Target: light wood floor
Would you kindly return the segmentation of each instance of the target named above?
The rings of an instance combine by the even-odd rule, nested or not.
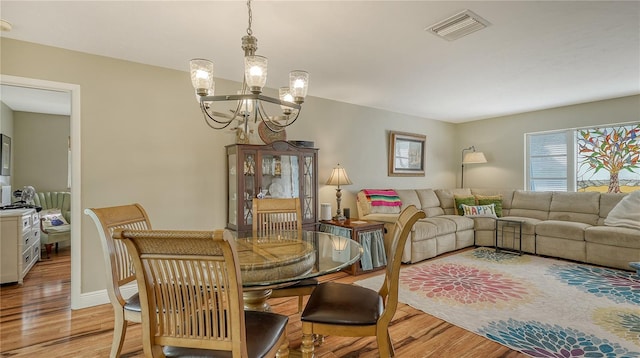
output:
[[[3,285],[0,289],[0,357],[108,357],[112,338],[113,316],[111,306],[107,304],[75,311],[70,310],[70,253],[68,248],[38,263],[25,278],[24,285]],[[397,357],[478,358],[523,358],[528,356],[512,350],[405,305],[400,304],[390,328],[392,338],[395,345]],[[378,357],[377,346],[374,338],[354,338],[329,336],[323,345],[317,348],[316,355],[323,358],[344,357]],[[297,304],[295,299],[282,298],[270,300],[274,312],[289,315],[290,320],[288,333],[292,349],[300,346],[301,334],[300,316],[296,313]],[[144,357],[141,345],[141,330],[139,324],[129,325],[122,357]],[[352,277],[342,272],[321,279],[351,282],[379,274],[379,272]]]

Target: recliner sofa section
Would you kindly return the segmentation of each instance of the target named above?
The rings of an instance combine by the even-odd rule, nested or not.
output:
[[[427,218],[418,221],[414,226],[403,253],[403,262],[414,263],[452,251],[472,246],[495,246],[495,219],[490,217],[466,217],[455,214],[455,197],[476,196],[500,196],[502,200],[502,219],[522,221],[522,251],[529,253],[630,270],[629,262],[640,261],[640,230],[626,227],[606,226],[604,222],[610,212],[625,195],[593,192],[537,192],[507,189],[404,189],[396,191],[402,202],[402,209],[407,205],[415,205],[425,211]],[[384,222],[390,228],[398,215],[371,207],[364,192],[360,191],[357,196],[357,206],[359,218]],[[512,227],[506,227],[504,237],[513,237]],[[503,236],[501,227],[497,235]]]

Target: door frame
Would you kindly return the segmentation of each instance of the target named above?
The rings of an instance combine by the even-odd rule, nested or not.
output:
[[[81,295],[81,284],[82,280],[81,271],[81,225],[82,221],[81,194],[81,115],[80,85],[74,84],[7,75],[0,75],[0,83],[5,85],[65,92],[70,93],[71,101],[70,127],[71,149],[71,268],[71,309],[77,309],[85,307],[80,301]]]

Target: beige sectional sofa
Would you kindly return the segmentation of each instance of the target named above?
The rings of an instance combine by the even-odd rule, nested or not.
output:
[[[522,221],[522,250],[529,253],[555,257],[628,270],[632,270],[628,263],[640,261],[640,229],[635,228],[603,225],[610,212],[625,195],[593,192],[536,192],[520,190],[466,189],[411,189],[395,190],[402,202],[401,208],[372,207],[363,191],[357,194],[357,206],[359,218],[384,222],[389,232],[400,210],[410,204],[423,209],[428,216],[415,224],[403,253],[403,262],[413,263],[448,252],[472,246],[495,246],[495,219],[491,217],[469,217],[457,215],[455,208],[455,197],[501,196],[502,218]],[[513,237],[507,231],[513,228],[505,228],[505,237]],[[497,233],[503,238],[501,230]]]

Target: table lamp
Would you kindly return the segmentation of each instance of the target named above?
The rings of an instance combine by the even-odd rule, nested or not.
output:
[[[476,152],[475,146],[471,146],[462,150],[462,161],[461,184],[461,188],[464,188],[464,164],[475,164],[486,163],[487,161],[483,153],[484,152]],[[472,151],[470,152],[465,154],[465,151]]]
[[[329,185],[337,185],[336,194],[337,205],[337,209],[336,216],[332,218],[335,220],[342,221],[346,219],[344,215],[342,215],[341,208],[340,206],[342,193],[341,192],[341,185],[348,185],[352,184],[344,168],[337,164],[337,167],[333,168],[333,170],[326,184]]]

